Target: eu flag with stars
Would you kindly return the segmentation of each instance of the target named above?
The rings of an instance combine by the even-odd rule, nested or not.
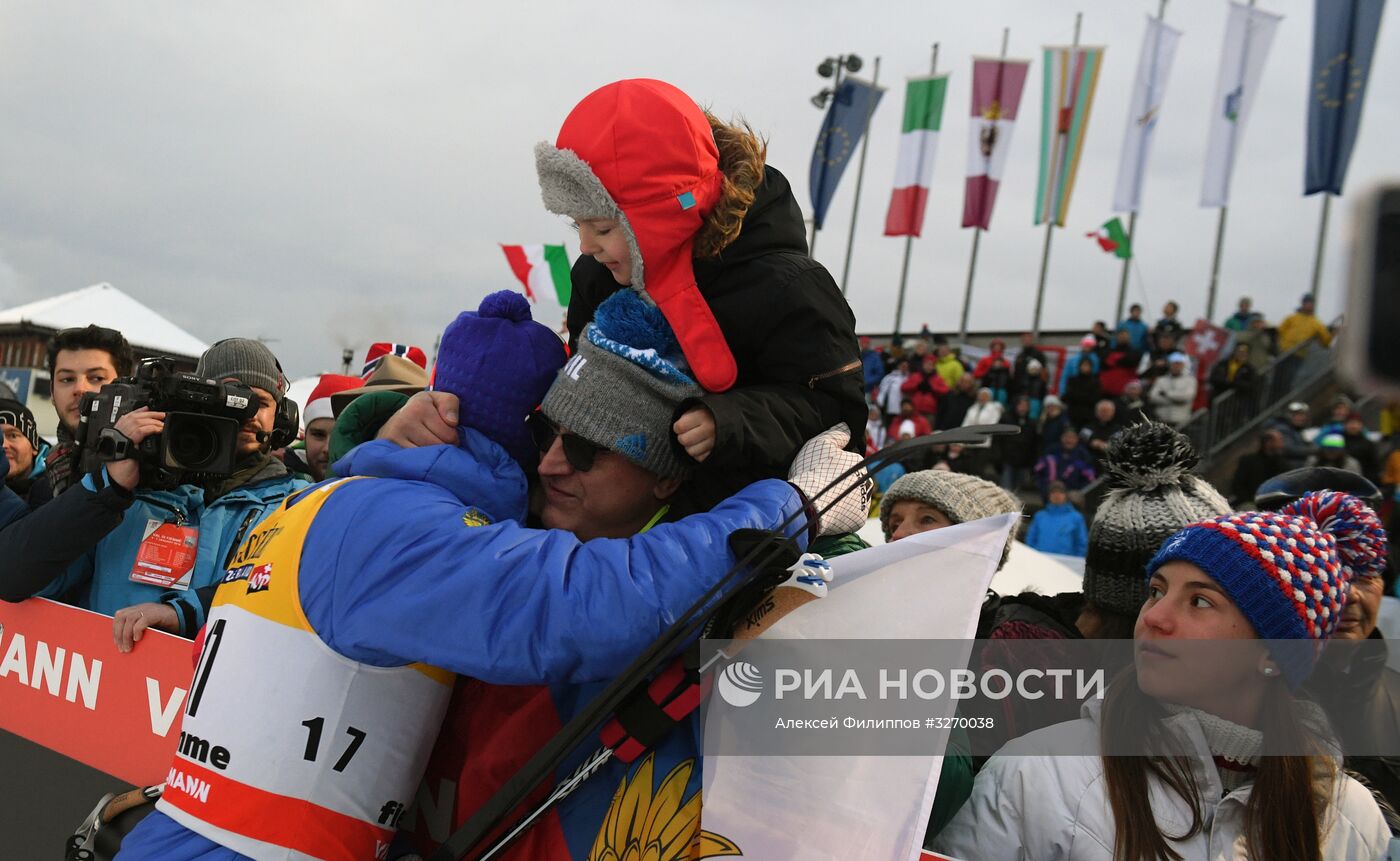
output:
[[[857,145],[865,132],[868,118],[878,104],[884,90],[869,83],[849,77],[840,82],[823,122],[814,149],[810,171],[810,185],[816,229],[822,228],[829,205],[847,165],[855,154]]]
[[[1323,191],[1336,195],[1340,194],[1360,123],[1363,103],[1385,0],[1315,0],[1315,13],[1312,66],[1309,87],[1308,135],[1305,176],[1305,195]]]

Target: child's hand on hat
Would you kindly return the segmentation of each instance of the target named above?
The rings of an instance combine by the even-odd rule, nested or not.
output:
[[[439,391],[423,391],[412,396],[405,405],[384,424],[376,438],[388,440],[401,447],[423,447],[446,444],[456,444],[458,440],[457,426],[459,401],[456,395]]]
[[[699,462],[704,461],[713,450],[716,439],[716,423],[713,415],[707,407],[699,406],[684,412],[672,427],[680,444],[691,458]]]

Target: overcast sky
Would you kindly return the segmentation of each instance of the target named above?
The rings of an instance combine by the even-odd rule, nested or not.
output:
[[[1075,11],[1084,11],[1082,42],[1108,46],[1067,228],[1055,231],[1044,325],[1076,328],[1113,314],[1120,266],[1083,235],[1107,219],[1143,26],[1158,0],[822,3],[805,0],[571,3],[128,3],[7,0],[0,23],[0,308],[108,280],[206,341],[234,335],[266,337],[292,376],[336,368],[342,348],[387,339],[430,346],[442,325],[490,291],[516,286],[497,243],[577,242],[569,228],[540,204],[531,153],[584,94],[611,80],[644,76],[669,80],[723,116],[741,114],[770,139],[769,161],[789,175],[805,209],[809,159],[822,114],[807,101],[825,84],[814,68],[829,53],[882,57],[881,82],[893,85],[874,118],[849,288],[861,330],[890,330],[904,241],[881,236],[893,176],[905,76],[927,73],[931,43],[941,42],[940,68],[953,72],[924,235],[914,243],[905,324],[956,330],[973,234],[960,228],[972,54],[995,54],[1009,24],[1011,57],[1035,58],[991,231],[983,237],[971,328],[1019,328],[1030,323],[1044,230],[1030,224],[1037,160],[1041,45],[1070,42]],[[1321,200],[1301,196],[1313,5],[1312,0],[1261,0],[1260,6],[1283,14],[1235,174],[1217,318],[1245,292],[1274,320],[1287,313],[1309,284]],[[1171,297],[1191,320],[1204,309],[1218,211],[1198,207],[1208,114],[1227,13],[1225,0],[1171,0],[1166,20],[1184,31],[1160,119],[1136,241],[1141,271],[1129,298],[1149,301],[1151,317]],[[1389,19],[1382,26],[1361,133],[1346,184],[1349,195],[1379,177],[1400,175],[1400,29]],[[818,257],[840,278],[855,185],[851,166],[818,243]],[[1346,196],[1335,208],[1320,304],[1323,317],[1342,311]]]

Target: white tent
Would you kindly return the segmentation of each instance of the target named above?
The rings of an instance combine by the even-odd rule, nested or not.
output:
[[[100,283],[88,287],[0,311],[0,326],[8,324],[27,324],[38,327],[57,330],[94,324],[120,330],[133,347],[152,354],[165,354],[195,359],[209,346],[140,302],[107,283]]]

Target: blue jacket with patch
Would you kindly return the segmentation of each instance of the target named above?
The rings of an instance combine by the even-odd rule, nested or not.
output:
[[[170,490],[139,490],[133,494],[109,483],[105,470],[88,475],[61,496],[0,531],[0,557],[7,561],[0,575],[0,598],[13,601],[33,596],[61,599],[106,615],[137,603],[167,601],[177,608],[181,621],[181,633],[191,637],[203,624],[204,612],[194,590],[218,582],[228,558],[245,536],[289,495],[309,483],[286,474],[232,490],[206,504],[202,488],[186,484]],[[198,529],[198,552],[189,590],[179,591],[131,581],[130,575],[149,520],[178,520]]]
[[[757,483],[711,510],[627,539],[580,540],[567,531],[524,528],[528,493],[524,474],[501,448],[474,430],[462,429],[459,445],[403,449],[385,440],[362,444],[334,466],[336,475],[399,479],[354,481],[334,490],[307,531],[298,574],[302,606],[317,635],[336,652],[361,663],[388,667],[423,661],[490,684],[515,685],[601,682],[615,677],[686,609],[726,573],[735,560],[727,544],[730,533],[742,528],[775,529],[804,505],[792,486],[776,479]],[[118,861],[137,859],[223,861],[240,857],[155,811],[125,839]],[[805,535],[805,516],[790,531]]]

